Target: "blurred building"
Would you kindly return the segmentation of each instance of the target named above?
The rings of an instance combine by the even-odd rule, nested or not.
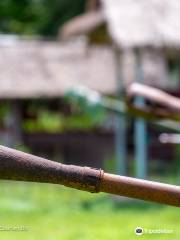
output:
[[[120,55],[122,64],[121,71],[123,74],[124,81],[123,86],[125,86],[132,82],[135,78],[136,67],[135,64],[135,50],[140,48],[141,52],[142,64],[144,76],[143,82],[146,84],[168,90],[176,91],[180,87],[179,80],[179,59],[180,37],[178,30],[180,26],[180,15],[178,14],[180,9],[180,4],[178,0],[168,1],[148,1],[142,0],[137,2],[121,0],[95,0],[93,1],[87,1],[87,11],[83,14],[66,23],[60,30],[60,38],[66,40],[75,38],[79,36],[86,36],[90,45],[97,44],[103,44],[110,45]]]
[[[1,129],[0,133],[1,139],[1,143],[10,146],[15,146],[24,145],[30,148],[34,153],[57,159],[65,159],[67,163],[71,160],[78,164],[87,165],[101,166],[103,157],[103,149],[107,144],[110,148],[106,150],[112,152],[113,147],[112,138],[112,133],[101,133],[94,135],[88,132],[80,133],[75,132],[63,133],[49,133],[41,131],[35,131],[31,133],[26,132],[23,128],[25,121],[30,119],[36,121],[37,115],[37,111],[29,111],[33,104],[40,108],[44,105],[51,111],[58,112],[67,111],[68,106],[64,103],[63,96],[68,90],[79,85],[83,85],[107,95],[112,95],[116,89],[115,76],[115,67],[113,53],[112,49],[107,46],[93,46],[89,48],[83,39],[60,43],[55,41],[45,41],[38,39],[23,39],[16,36],[6,35],[0,35],[0,81],[1,85],[0,92],[0,101],[1,107],[8,105],[9,110],[1,119]],[[100,149],[97,142],[102,142],[102,148]]]
[[[143,0],[139,1],[111,0],[103,0],[99,1],[87,1],[87,12],[66,23],[60,32],[61,39],[72,39],[78,36],[86,36],[90,45],[97,44],[105,44],[111,46],[115,54],[117,86],[115,90],[122,93],[127,86],[135,80],[148,85],[163,89],[177,96],[180,96],[180,63],[179,59],[180,53],[180,35],[178,31],[180,27],[180,16],[178,13],[180,9],[180,4],[177,0],[169,1],[147,1]],[[151,126],[152,131],[149,131],[148,141],[150,153],[152,158],[162,157],[172,159],[172,146],[161,146],[157,140],[159,130]],[[121,129],[121,138],[125,137],[124,129]],[[121,153],[125,151],[121,148]],[[156,154],[163,153],[164,150],[164,154]]]
[[[27,110],[30,103],[39,101],[40,106],[45,101],[51,110],[64,111],[63,94],[69,89],[78,85],[83,85],[107,95],[117,95],[125,89],[131,82],[139,80],[137,76],[140,69],[143,74],[141,81],[145,84],[161,88],[180,97],[180,62],[179,58],[180,40],[180,35],[178,31],[180,27],[180,4],[177,0],[167,1],[148,1],[142,0],[137,2],[121,0],[88,0],[85,13],[67,22],[59,31],[59,41],[44,41],[40,39],[20,39],[15,36],[0,36],[0,81],[1,85],[0,92],[1,104],[9,103],[10,111],[2,121],[1,128],[1,140],[10,146],[24,144],[32,149],[33,153],[50,156],[55,155],[69,163],[72,159],[75,163],[99,167],[107,156],[112,156],[114,149],[114,134],[113,129],[101,131],[94,133],[86,132],[82,133],[72,132],[58,134],[52,133],[25,133],[22,127],[22,122],[26,119],[32,118],[36,119],[36,116],[30,114]],[[149,137],[149,147],[152,158],[173,158],[173,149],[171,145],[165,147],[158,142],[159,130],[150,127],[152,131]],[[132,130],[131,126],[126,132],[132,136]],[[132,137],[127,145],[132,148]],[[137,61],[137,56],[140,60],[140,65]]]

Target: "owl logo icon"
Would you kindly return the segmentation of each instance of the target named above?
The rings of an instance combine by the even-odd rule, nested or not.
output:
[[[143,229],[141,227],[137,227],[136,229],[135,227],[135,234],[138,235],[142,235],[143,233]]]

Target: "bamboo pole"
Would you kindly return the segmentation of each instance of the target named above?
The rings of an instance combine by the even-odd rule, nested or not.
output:
[[[0,146],[0,179],[7,180],[24,181],[60,184],[69,187],[95,193],[100,192],[104,192],[149,201],[180,207],[180,187],[172,185],[166,184],[143,180],[106,173],[102,170],[95,169],[87,167],[82,167],[70,165],[66,165],[38,157],[2,146]]]
[[[133,83],[127,90],[128,97],[139,96],[151,101],[158,104],[163,106],[166,108],[170,109],[171,111],[178,112],[180,113],[180,99],[171,95],[167,93],[162,90],[152,87],[138,83]]]
[[[135,115],[137,114],[142,115],[142,117],[148,118],[151,120],[156,119],[154,118],[161,119],[169,119],[180,122],[180,99],[169,94],[159,89],[141,84],[137,83],[132,83],[127,90],[127,101],[128,109],[130,113]],[[156,106],[150,107],[147,106],[143,108],[139,108],[135,106],[131,103],[131,99],[137,96],[142,97],[146,100],[150,101],[151,103],[156,104]]]

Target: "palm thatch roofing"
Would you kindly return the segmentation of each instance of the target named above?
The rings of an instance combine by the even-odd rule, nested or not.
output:
[[[2,39],[0,37],[0,99],[19,98],[38,98],[42,97],[51,98],[58,97],[64,94],[69,89],[78,85],[83,85],[103,93],[110,94],[115,92],[116,86],[113,51],[107,47],[96,47],[96,46],[89,48],[85,44],[78,42],[61,43],[36,40]]]
[[[180,48],[180,0],[140,0],[136,1],[132,0],[101,0],[109,28],[110,33],[115,42],[121,47],[141,47],[145,46],[160,47],[165,47]]]

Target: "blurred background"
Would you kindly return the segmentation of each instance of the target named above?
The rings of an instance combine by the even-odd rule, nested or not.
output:
[[[167,124],[163,127],[143,119],[130,116],[116,107],[125,101],[127,87],[134,82],[138,82],[161,89],[175,96],[180,97],[180,4],[177,0],[165,1],[141,1],[137,2],[121,0],[53,0],[2,0],[0,4],[0,144],[18,149],[62,163],[101,168],[108,172],[145,179],[175,184],[179,185],[180,177],[180,124],[173,127]],[[180,234],[178,224],[180,210],[176,208],[102,194],[96,195],[47,184],[10,182],[0,181],[0,235],[5,239],[36,239],[40,235],[45,239],[132,239],[136,237],[134,230],[138,226],[148,229],[158,229],[165,228],[174,230],[172,239],[179,239]],[[2,231],[3,226],[26,226],[29,231]],[[147,102],[140,97],[134,100],[138,106],[144,106]],[[150,239],[152,235],[142,235],[142,239]],[[162,239],[162,235],[153,235],[153,239]],[[163,235],[163,239],[169,239],[169,235]]]

